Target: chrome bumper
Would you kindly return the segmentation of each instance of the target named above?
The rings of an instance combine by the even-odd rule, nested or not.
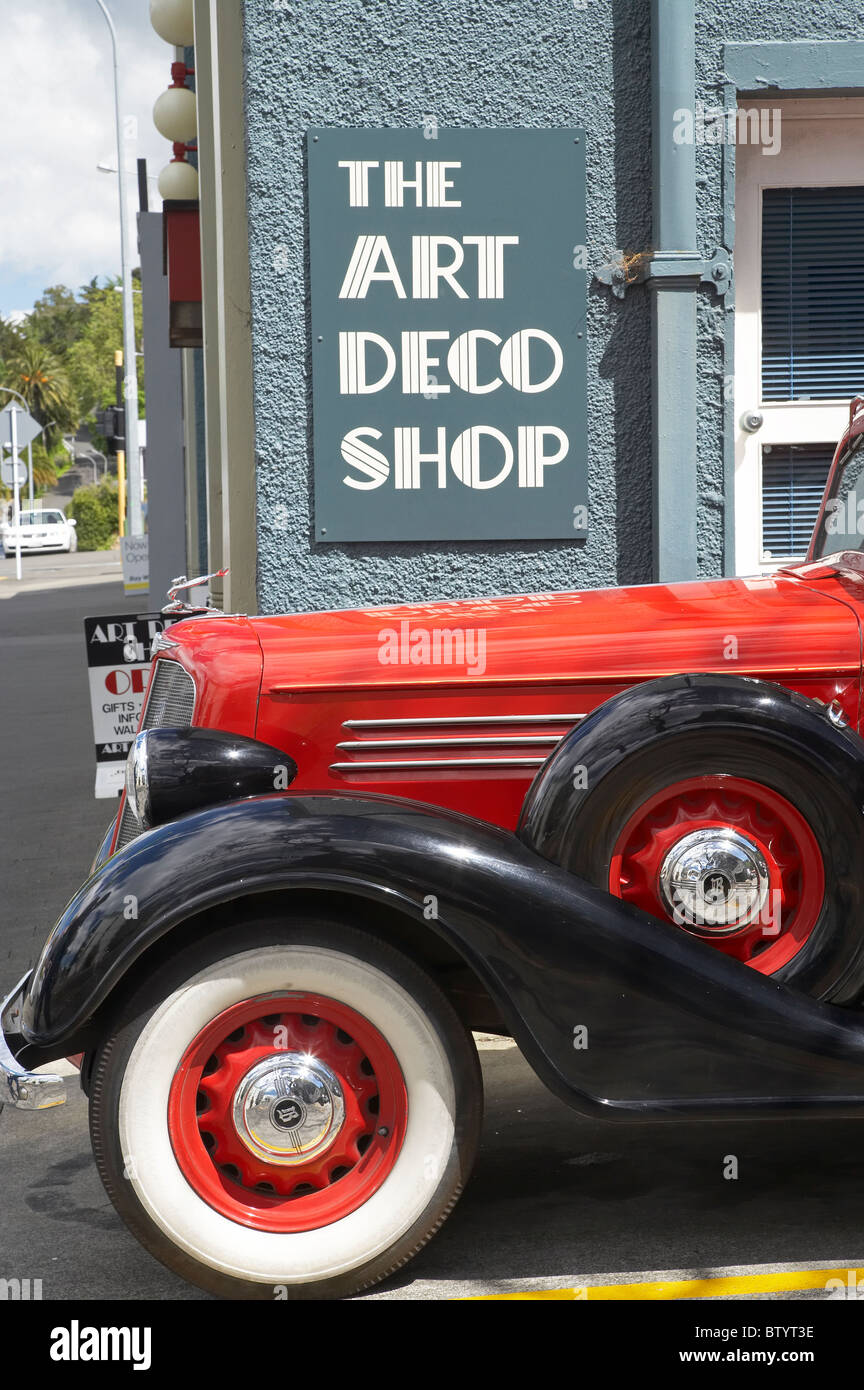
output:
[[[40,1110],[66,1103],[66,1090],[64,1078],[58,1075],[29,1072],[19,1065],[7,1042],[7,1033],[18,1032],[16,1025],[20,1020],[21,999],[32,972],[28,971],[0,1005],[0,1110],[5,1103],[24,1110]]]

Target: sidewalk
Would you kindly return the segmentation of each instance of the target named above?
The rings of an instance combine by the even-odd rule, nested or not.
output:
[[[119,550],[68,553],[46,552],[22,555],[22,580],[16,580],[16,562],[14,556],[6,558],[0,553],[0,600],[41,590],[58,589],[97,584],[115,584],[116,592],[101,601],[113,604],[125,602],[122,584],[122,570]],[[136,596],[138,608],[147,608],[147,594]]]

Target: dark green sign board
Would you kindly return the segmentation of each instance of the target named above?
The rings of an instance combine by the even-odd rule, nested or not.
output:
[[[314,418],[315,538],[321,542],[557,538],[584,536],[587,526],[586,411],[586,302],[584,137],[580,130],[440,130],[428,122],[425,130],[313,130],[308,137]]]

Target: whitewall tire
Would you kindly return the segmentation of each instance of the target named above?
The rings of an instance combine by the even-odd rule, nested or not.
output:
[[[343,1297],[388,1275],[427,1241],[453,1207],[473,1163],[483,1111],[477,1050],[449,1002],[426,972],[387,943],[333,921],[306,918],[299,924],[252,922],[197,943],[157,972],[129,1002],[95,1060],[91,1090],[91,1131],[96,1159],[107,1191],[122,1217],[152,1253],[183,1276],[221,1296],[250,1298]]]

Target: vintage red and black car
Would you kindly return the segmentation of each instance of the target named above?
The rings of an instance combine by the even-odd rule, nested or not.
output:
[[[573,1108],[617,1122],[761,1114],[864,1115],[864,742],[861,737],[864,495],[856,499],[864,442],[864,401],[856,401],[836,453],[807,561],[751,578],[263,617],[196,614],[161,636],[120,808],[86,880],[50,934],[37,964],[3,1002],[0,1071],[5,1102],[34,1110],[62,1102],[64,1082],[44,1065],[80,1053],[96,1162],[110,1198],[132,1231],[160,1260],[210,1291],[230,1297],[344,1296],[386,1277],[428,1240],[454,1205],[472,1167],[483,1111],[474,1029],[512,1034],[540,1079]]]

